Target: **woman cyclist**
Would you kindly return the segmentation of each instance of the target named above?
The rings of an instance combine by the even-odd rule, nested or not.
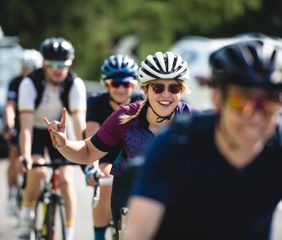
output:
[[[66,114],[64,109],[60,123],[57,121],[50,122],[45,118],[45,122],[48,127],[53,144],[66,158],[78,163],[87,164],[99,159],[104,156],[116,146],[120,146],[121,151],[112,168],[111,173],[114,177],[112,193],[112,213],[116,227],[119,217],[119,213],[120,207],[124,206],[126,199],[114,199],[120,197],[115,193],[118,191],[122,192],[122,188],[119,184],[122,173],[126,164],[127,160],[143,153],[145,147],[154,137],[157,131],[162,127],[170,123],[175,116],[185,112],[186,113],[198,112],[194,108],[180,100],[182,93],[188,88],[185,83],[188,79],[189,72],[187,64],[182,57],[171,52],[158,52],[153,55],[149,55],[142,63],[138,73],[138,78],[141,83],[141,87],[146,97],[146,100],[133,103],[123,106],[109,116],[94,136],[83,141],[72,141],[66,138],[65,130]]]
[[[86,126],[86,138],[90,137],[97,132],[100,127],[109,115],[120,106],[133,102],[144,99],[142,92],[134,90],[138,83],[136,79],[137,75],[138,67],[137,63],[132,59],[126,56],[120,55],[112,55],[105,60],[101,67],[101,81],[107,90],[97,94],[89,95],[87,103]],[[111,195],[111,186],[101,186],[100,193],[100,199],[97,206],[93,209],[94,239],[97,240],[105,240],[105,231],[112,216],[111,213],[110,203]],[[108,154],[99,160],[99,167],[103,172],[106,177],[111,177],[110,172],[111,167],[114,160],[120,151],[119,146]],[[92,173],[95,171],[94,166],[88,165],[87,167],[83,167],[86,175],[87,184],[93,186],[96,184]]]
[[[213,101],[217,109],[217,113],[185,118],[173,124],[154,140],[146,155],[144,167],[129,202],[130,213],[127,226],[126,239],[131,240],[168,239],[186,239],[209,240],[264,240],[271,239],[271,225],[273,213],[282,196],[281,184],[282,180],[282,141],[281,120],[282,84],[282,50],[268,39],[237,43],[220,49],[211,55],[210,60],[212,71],[212,81],[215,86],[213,94]],[[177,184],[182,185],[176,189]]]

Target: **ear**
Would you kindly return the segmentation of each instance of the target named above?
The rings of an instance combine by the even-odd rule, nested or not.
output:
[[[212,92],[211,99],[213,103],[214,107],[216,111],[219,111],[220,107],[221,105],[222,107],[222,95],[219,89],[214,88],[213,90],[212,88]]]
[[[148,87],[144,87],[146,86],[140,88],[143,90],[144,94],[146,97],[147,99],[148,97]]]

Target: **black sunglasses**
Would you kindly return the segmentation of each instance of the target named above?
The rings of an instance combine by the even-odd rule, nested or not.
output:
[[[125,88],[129,88],[133,86],[134,85],[130,82],[118,82],[112,81],[108,83],[110,87],[119,88],[121,86],[123,86]]]
[[[166,87],[164,84],[158,83],[151,83],[150,85],[152,86],[152,90],[153,90],[155,94],[160,94],[164,92]],[[177,94],[181,92],[182,90],[182,85],[180,84],[169,84],[167,89],[168,89],[169,92],[173,94]]]

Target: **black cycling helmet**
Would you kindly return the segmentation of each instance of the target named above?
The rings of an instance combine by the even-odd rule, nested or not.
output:
[[[282,49],[276,45],[274,40],[268,39],[262,40],[251,40],[237,43],[226,46],[212,53],[209,60],[212,68],[212,84],[216,86],[225,86],[231,84],[248,87],[256,87],[273,90],[282,90]]]
[[[74,49],[71,43],[65,39],[61,37],[55,38],[56,37],[52,37],[43,41],[43,42],[40,47],[40,51],[42,54],[44,59],[47,60],[64,61],[69,60],[73,60],[74,56]]]
[[[138,64],[132,58],[118,54],[117,55],[113,55],[107,58],[104,62],[101,67],[101,80],[104,81],[108,79],[119,80],[121,80],[125,78],[130,79],[136,79],[138,68]]]

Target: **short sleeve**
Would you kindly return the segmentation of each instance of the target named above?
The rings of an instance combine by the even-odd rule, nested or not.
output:
[[[86,90],[84,82],[80,78],[76,77],[70,90],[69,99],[70,112],[71,111],[86,111]]]
[[[35,100],[37,95],[35,87],[30,78],[24,78],[19,87],[18,103],[18,107],[19,111],[33,111],[35,108]]]
[[[109,151],[108,147],[106,146],[111,147],[116,145],[121,141],[122,141],[125,124],[120,124],[120,115],[124,113],[123,109],[119,107],[119,109],[113,112],[105,121],[94,136],[91,138],[91,142],[98,148],[103,151]]]

